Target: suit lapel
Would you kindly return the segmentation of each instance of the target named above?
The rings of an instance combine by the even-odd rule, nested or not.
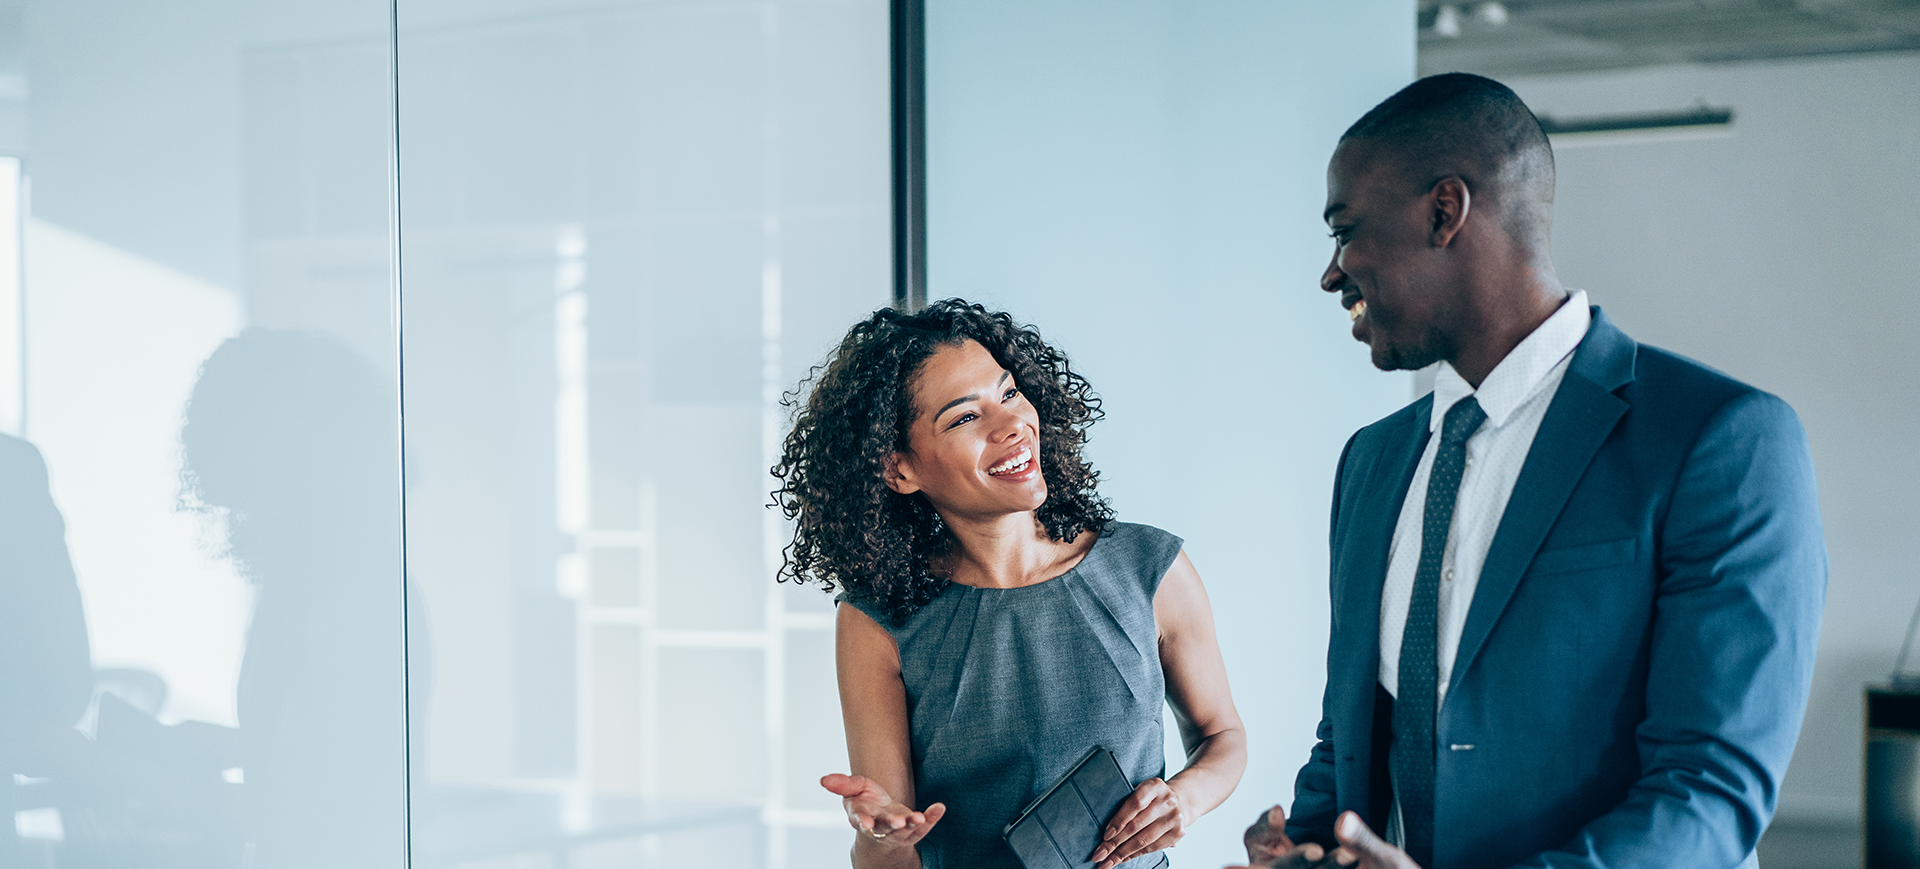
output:
[[[1339,571],[1349,581],[1341,583],[1350,593],[1343,606],[1336,607],[1336,617],[1344,617],[1355,628],[1348,636],[1364,636],[1377,651],[1380,601],[1395,527],[1416,467],[1428,439],[1431,402],[1431,395],[1421,401],[1403,429],[1382,434],[1386,444],[1366,469],[1352,518],[1343,517],[1342,524],[1353,530]],[[1366,656],[1377,669],[1378,663],[1371,656]]]
[[[1613,392],[1633,379],[1635,345],[1595,306],[1591,324],[1541,423],[1487,554],[1460,639],[1449,684],[1458,686],[1506,605],[1587,467],[1630,405]]]
[[[1378,448],[1349,456],[1351,484],[1343,480],[1339,494],[1341,510],[1334,527],[1333,646],[1329,659],[1329,696],[1335,705],[1336,744],[1355,746],[1338,766],[1339,807],[1368,813],[1372,798],[1370,788],[1375,696],[1378,683],[1381,597],[1394,529],[1415,469],[1428,439],[1431,396],[1422,399],[1394,428],[1378,432]],[[1332,686],[1347,686],[1337,694]]]

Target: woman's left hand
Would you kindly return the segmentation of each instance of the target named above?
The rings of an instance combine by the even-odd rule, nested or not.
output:
[[[1140,784],[1117,809],[1105,828],[1102,841],[1089,858],[1097,864],[1096,869],[1108,869],[1142,855],[1170,848],[1181,839],[1193,819],[1191,811],[1175,787],[1160,778],[1150,778]]]

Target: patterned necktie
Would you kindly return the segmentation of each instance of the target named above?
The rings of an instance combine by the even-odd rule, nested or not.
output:
[[[1435,734],[1437,703],[1438,646],[1437,625],[1439,586],[1446,546],[1464,466],[1466,441],[1487,418],[1474,397],[1468,397],[1450,407],[1445,417],[1426,492],[1420,555],[1400,649],[1397,675],[1398,689],[1393,709],[1393,739],[1390,760],[1407,853],[1421,867],[1432,867],[1435,816],[1434,801],[1436,753]]]

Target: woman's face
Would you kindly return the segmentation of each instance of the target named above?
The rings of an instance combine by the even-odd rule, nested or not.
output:
[[[893,454],[889,486],[902,494],[921,491],[949,523],[962,517],[985,521],[1036,509],[1046,501],[1047,489],[1040,470],[1038,412],[1019,390],[1012,377],[981,344],[970,340],[940,349],[927,359],[911,386],[917,415],[908,433],[909,451]]]

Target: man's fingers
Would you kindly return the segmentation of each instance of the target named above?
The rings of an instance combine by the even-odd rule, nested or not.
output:
[[[1349,850],[1363,862],[1378,862],[1383,865],[1391,865],[1394,861],[1397,850],[1373,833],[1355,812],[1349,811],[1341,815],[1335,826],[1335,833],[1345,850]]]
[[[1276,805],[1261,814],[1243,835],[1243,844],[1249,853],[1249,860],[1256,862],[1276,857],[1292,848],[1293,844],[1285,833],[1286,816],[1283,807]]]

